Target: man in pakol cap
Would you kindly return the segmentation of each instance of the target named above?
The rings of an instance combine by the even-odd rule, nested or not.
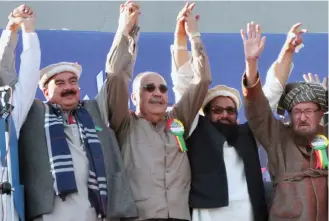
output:
[[[274,195],[270,212],[270,221],[283,221],[287,220],[304,221],[328,221],[328,164],[327,149],[328,141],[326,136],[327,132],[320,122],[324,114],[328,109],[328,98],[327,93],[321,85],[308,83],[294,83],[286,85],[284,94],[279,103],[280,108],[288,112],[290,116],[291,124],[285,124],[274,117],[268,101],[265,96],[261,88],[261,84],[257,68],[258,64],[258,59],[264,47],[265,37],[261,38],[260,27],[252,25],[248,27],[248,38],[242,33],[245,49],[246,71],[243,77],[242,85],[245,102],[245,111],[247,119],[255,137],[267,151],[269,163],[269,169],[274,187]]]
[[[114,133],[107,126],[107,120],[102,117],[108,115],[102,107],[106,101],[100,98],[108,95],[99,94],[97,100],[80,101],[80,91],[78,81],[82,71],[81,66],[76,63],[62,62],[48,66],[41,70],[39,86],[47,100],[46,104],[36,99],[21,130],[20,144],[20,162],[22,177],[22,181],[25,186],[26,214],[28,220],[36,220],[49,221],[56,220],[67,221],[72,219],[90,221],[106,218],[136,217],[137,213],[127,178],[124,172],[123,164],[118,145]]]
[[[107,127],[107,120],[102,117],[108,115],[103,108],[106,101],[100,98],[108,95],[99,94],[97,100],[80,101],[80,93],[78,81],[82,71],[81,65],[75,63],[62,62],[53,64],[41,70],[41,76],[39,84],[47,100],[45,104],[39,100],[35,100],[27,117],[26,121],[21,130],[20,143],[20,162],[22,177],[22,181],[25,186],[26,214],[28,220],[38,220],[47,221],[58,220],[67,221],[72,219],[90,221],[106,218],[136,217],[137,213],[127,178],[124,172],[124,168],[117,141],[112,130]]]
[[[93,221],[116,218],[137,218],[137,212],[123,164],[118,144],[114,133],[108,126],[108,113],[105,107],[109,96],[107,89],[102,89],[95,100],[80,101],[79,79],[83,68],[77,63],[62,62],[50,65],[40,71],[39,87],[47,100],[46,104],[36,98],[21,129],[19,141],[19,154],[21,181],[24,186],[26,207],[25,219],[41,221],[67,221],[71,220],[88,221]],[[36,84],[34,91],[38,88]],[[103,87],[108,87],[105,83]]]

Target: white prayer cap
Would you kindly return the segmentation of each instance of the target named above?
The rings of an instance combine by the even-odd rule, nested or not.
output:
[[[238,90],[224,85],[218,85],[208,90],[208,92],[204,102],[202,106],[202,109],[203,111],[207,104],[217,97],[220,96],[230,97],[234,102],[236,106],[236,107],[238,111],[241,107],[242,103],[240,95]]]
[[[59,62],[61,63],[52,64],[42,69],[40,72],[39,88],[42,90],[44,87],[46,82],[55,75],[64,72],[71,72],[76,75],[79,80],[82,70],[82,66],[77,63],[63,62]]]

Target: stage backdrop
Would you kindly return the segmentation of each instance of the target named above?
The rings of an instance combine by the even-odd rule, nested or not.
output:
[[[114,33],[91,32],[67,31],[60,31],[49,30],[45,31],[38,31],[41,46],[42,58],[41,68],[53,63],[63,61],[77,62],[83,66],[83,72],[80,81],[80,85],[82,92],[81,99],[94,97],[105,78],[104,71],[106,56],[111,46],[114,35]],[[240,34],[215,34],[203,33],[202,38],[209,56],[212,74],[212,86],[219,84],[224,84],[241,90],[241,77],[244,70],[244,61],[243,46]],[[134,75],[140,72],[147,71],[154,71],[158,72],[164,76],[168,83],[169,87],[172,87],[170,75],[171,68],[170,47],[173,41],[173,33],[141,33],[139,41],[139,51],[135,68]],[[289,81],[298,81],[302,80],[302,74],[308,72],[316,73],[323,77],[328,75],[328,34],[307,34],[303,37],[305,46],[294,58],[295,67]],[[264,80],[268,69],[273,61],[277,58],[279,52],[287,36],[279,34],[265,34],[267,39],[264,51],[259,61],[259,70],[261,74],[261,79]],[[17,69],[19,66],[19,56],[22,47],[20,39],[17,52]],[[169,100],[171,105],[174,103],[174,97],[171,89],[169,92]],[[241,122],[245,122],[244,114],[242,109],[239,117]],[[44,100],[42,93],[38,90],[37,97]],[[130,104],[131,109],[135,108]]]

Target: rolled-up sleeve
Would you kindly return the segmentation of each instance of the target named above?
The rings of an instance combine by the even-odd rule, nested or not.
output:
[[[177,69],[174,58],[174,52],[175,48],[172,44],[170,48],[171,54],[171,75],[173,86],[173,90],[175,97],[175,102],[177,102],[181,99],[182,95],[184,92],[188,87],[188,86],[191,82],[194,76],[194,73],[192,69],[192,65],[191,61],[192,57],[191,52],[188,52],[189,60],[189,61],[184,64],[184,65]]]
[[[265,95],[269,102],[270,106],[272,110],[276,109],[281,96],[283,94],[284,88],[285,85],[282,85],[279,80],[277,76],[278,76],[278,73],[275,72],[275,65],[277,62],[276,60],[271,66],[267,73],[265,84],[263,87],[263,91]],[[295,64],[291,63],[289,76],[290,75],[294,67],[294,65]]]
[[[209,62],[208,57],[205,51],[202,41],[199,42],[194,42],[191,44],[192,50],[192,65],[191,65],[194,75],[193,80],[188,84],[188,88],[184,92],[181,99],[176,103],[171,111],[171,115],[181,120],[187,132],[184,137],[188,137],[190,134],[190,130],[201,107],[207,94],[208,88],[211,82],[211,74]]]

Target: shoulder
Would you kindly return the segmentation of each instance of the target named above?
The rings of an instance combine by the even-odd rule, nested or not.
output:
[[[90,99],[92,100],[85,100],[81,101],[83,105],[90,105],[97,104],[97,101],[94,99]]]
[[[241,129],[247,132],[251,131],[250,125],[249,125],[248,121],[244,123],[239,125]]]
[[[208,119],[204,116],[200,114],[198,116],[198,125],[199,123],[203,123],[203,124],[207,122],[211,122],[208,120],[206,120]]]
[[[244,123],[239,125],[239,132],[242,134],[244,134],[250,137],[252,137],[252,139],[255,139],[252,131],[250,126],[248,122],[246,122]]]
[[[32,107],[44,108],[44,107],[46,104],[44,102],[37,98],[35,98],[32,104]]]

